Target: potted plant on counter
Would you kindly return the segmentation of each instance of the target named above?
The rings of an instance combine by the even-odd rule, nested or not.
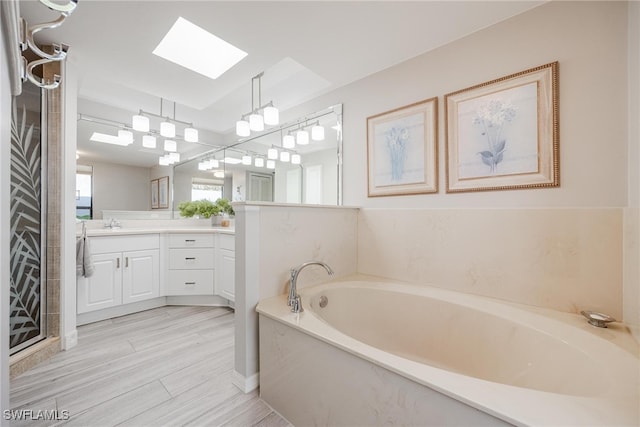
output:
[[[191,201],[184,201],[179,204],[178,207],[181,216],[187,218],[196,217],[209,218],[213,216],[217,216],[220,212],[218,207],[211,201],[206,199]]]
[[[235,213],[228,199],[220,198],[215,202],[205,199],[193,201],[184,201],[179,204],[178,207],[181,216],[187,218],[195,217],[204,218],[211,218],[213,226],[229,226],[229,218],[234,216]]]
[[[215,205],[218,209],[217,217],[219,217],[219,224],[213,224],[218,225],[225,227],[230,226],[230,218],[234,217],[235,213],[231,204],[229,200],[225,198],[220,198],[216,200]]]

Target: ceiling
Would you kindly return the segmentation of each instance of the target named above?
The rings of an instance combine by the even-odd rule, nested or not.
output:
[[[68,60],[79,74],[78,112],[130,123],[130,115],[141,109],[160,114],[161,98],[165,100],[163,115],[175,115],[176,119],[191,122],[204,133],[205,141],[216,144],[233,131],[237,120],[251,109],[251,78],[262,71],[262,104],[272,100],[281,112],[321,95],[540,5],[544,1],[353,1],[227,1],[118,1],[80,0],[76,9],[59,28],[41,31],[35,38],[40,43],[64,43],[70,46]],[[213,80],[169,62],[151,53],[175,21],[180,16],[207,30],[248,53],[246,57],[217,79]],[[35,0],[21,0],[20,13],[31,26],[59,16]],[[119,153],[123,163],[134,162],[157,164],[157,154],[149,153],[122,156],[122,147],[102,147]],[[94,126],[79,120],[78,150],[91,149],[87,134]],[[202,54],[207,55],[207,46],[201,46]]]

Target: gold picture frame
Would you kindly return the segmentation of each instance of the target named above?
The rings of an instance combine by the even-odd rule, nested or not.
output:
[[[558,62],[553,62],[445,95],[446,165],[446,193],[460,192],[559,187]]]
[[[438,193],[438,176],[437,121],[438,99],[435,97],[375,115],[367,118],[367,151],[368,193],[370,197]]]

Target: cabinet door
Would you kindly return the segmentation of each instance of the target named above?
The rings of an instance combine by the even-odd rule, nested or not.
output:
[[[122,304],[122,258],[120,253],[108,253],[106,254],[97,254],[92,256],[94,268],[94,272],[92,276],[87,278],[78,278],[77,283],[77,312],[82,313],[111,307]]]
[[[220,259],[219,260],[219,277],[220,289],[219,294],[223,297],[228,299],[233,302],[235,298],[235,251],[225,250],[221,249],[219,252]]]
[[[123,253],[124,262],[122,292],[122,304],[130,303],[144,300],[154,298],[159,296],[159,250],[154,249],[152,250],[131,251]]]

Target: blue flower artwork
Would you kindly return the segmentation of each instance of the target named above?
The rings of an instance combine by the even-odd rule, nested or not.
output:
[[[375,166],[374,164],[376,186],[391,186],[424,182],[424,114],[412,114],[380,123],[375,126]]]

